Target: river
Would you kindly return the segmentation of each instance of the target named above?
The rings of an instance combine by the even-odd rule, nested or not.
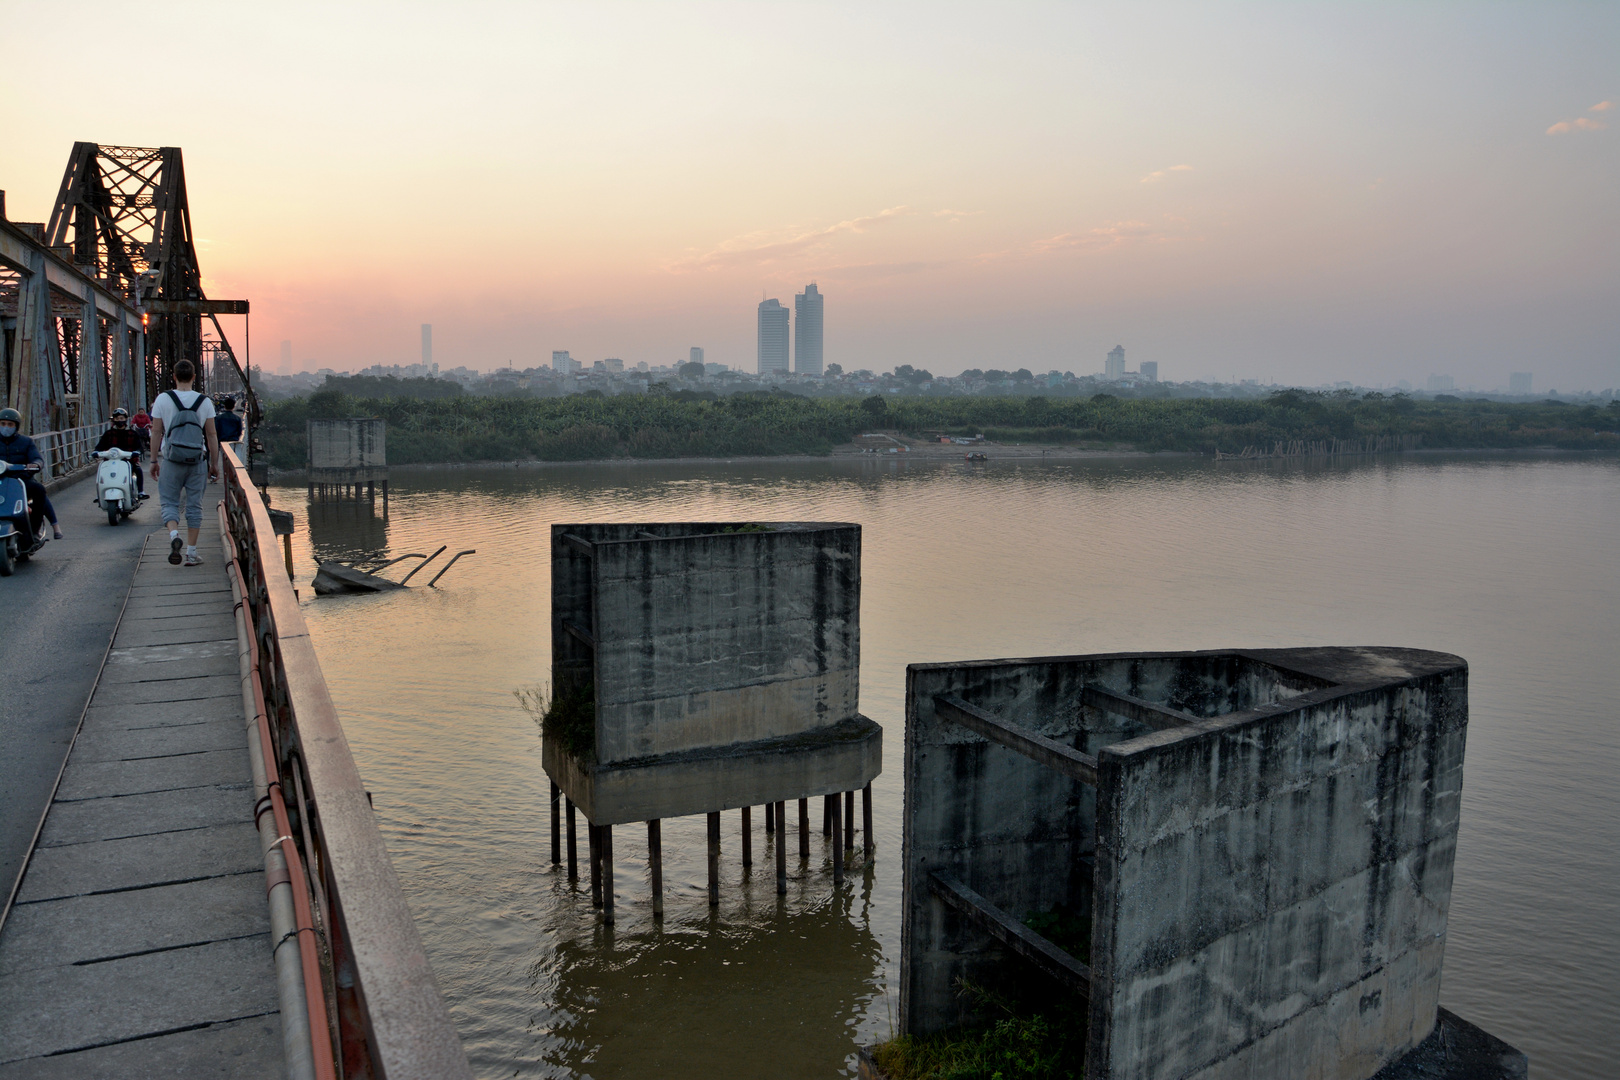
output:
[[[1471,714],[1459,841],[1441,1003],[1531,1054],[1533,1077],[1607,1079],[1620,1055],[1620,707],[1620,461],[1608,457],[1409,456],[1309,464],[1234,464],[1182,459],[970,465],[872,461],[613,465],[395,470],[387,521],[354,504],[309,504],[302,486],[273,488],[274,504],[296,513],[295,562],[306,618],[424,942],[479,1077],[834,1077],[851,1068],[855,1044],[887,1037],[894,1024],[899,946],[904,669],[909,662],[1112,651],[1355,644],[1403,645],[1458,653],[1470,663]],[[885,773],[875,782],[877,854],[836,893],[818,830],[807,868],[791,852],[789,897],[779,903],[758,812],[752,875],[740,868],[736,812],[725,815],[721,908],[707,906],[702,819],[664,824],[666,918],[651,919],[643,831],[615,830],[617,927],[604,931],[583,890],[550,865],[548,795],[536,728],[512,694],[549,678],[549,524],[559,521],[842,519],[863,525],[862,711],[885,727]],[[362,597],[314,598],[311,559],[430,550],[476,548],[436,587]]]

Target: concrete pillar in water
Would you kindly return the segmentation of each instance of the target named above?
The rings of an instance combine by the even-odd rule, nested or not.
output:
[[[775,831],[775,803],[765,803],[765,832],[767,836],[773,835]]]
[[[560,787],[553,781],[550,785],[551,830],[551,861],[554,866],[559,864],[561,860],[561,832]]]
[[[867,783],[863,789],[863,847],[864,853],[869,859],[875,850],[875,842],[873,836],[873,809],[871,784]]]
[[[663,893],[661,843],[661,820],[649,820],[647,825],[652,898],[652,908],[655,918],[661,918],[663,914]]]
[[[606,925],[614,924],[614,908],[612,842],[612,825],[603,825],[598,827],[598,845],[602,891],[603,920]]]
[[[834,811],[837,794],[823,796],[823,838],[831,838],[834,834]]]
[[[576,826],[576,813],[575,804],[569,799],[565,798],[567,826],[566,832],[567,838],[567,850],[568,880],[574,881],[578,880]]]
[[[832,818],[833,856],[833,878],[835,887],[843,882],[844,874],[844,850],[840,835],[841,829],[841,800],[835,795],[830,797]]]
[[[777,890],[778,895],[786,895],[786,857],[787,835],[785,827],[776,838],[775,843]],[[774,804],[774,816],[776,820],[781,821],[785,820],[783,816],[785,808],[785,802],[780,801]],[[768,811],[773,808],[768,805]],[[771,820],[768,816],[767,821]]]
[[[718,869],[720,850],[720,812],[712,812],[707,815],[708,833],[708,873],[709,903],[711,907],[719,905],[719,892]]]
[[[856,830],[854,814],[855,792],[851,790],[844,793],[843,816],[845,824],[844,837],[844,846],[847,851],[853,851]]]
[[[601,907],[603,903],[602,894],[602,880],[600,856],[600,839],[597,826],[587,821],[588,856],[592,902],[593,907]]]
[[[809,831],[808,798],[800,798],[798,802],[799,808],[799,853],[801,859],[809,859]]]
[[[741,842],[742,864],[745,868],[751,867],[752,862],[751,845],[751,807],[746,806],[741,808]]]

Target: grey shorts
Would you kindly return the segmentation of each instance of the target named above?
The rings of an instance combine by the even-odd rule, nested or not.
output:
[[[208,465],[206,457],[190,466],[159,459],[160,469],[158,484],[163,522],[180,521],[181,502],[183,497],[186,526],[199,529],[202,522],[202,497],[207,481]]]

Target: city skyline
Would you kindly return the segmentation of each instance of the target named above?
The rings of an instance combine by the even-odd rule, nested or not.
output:
[[[1616,5],[1257,5],[1241,20],[1222,9],[1156,5],[1033,6],[1007,9],[830,6],[790,41],[777,42],[773,19],[737,18],[743,8],[491,7],[457,12],[449,35],[438,7],[391,6],[385,34],[367,6],[263,10],[164,6],[127,30],[129,50],[188,49],[209,92],[185,109],[109,114],[97,87],[51,79],[50,34],[67,10],[90,23],[119,11],[107,3],[10,9],[7,39],[18,45],[0,80],[12,152],[0,173],[14,221],[46,215],[73,140],[183,147],[209,295],[251,299],[260,365],[276,365],[275,341],[297,341],[299,357],[346,367],[410,359],[420,322],[436,326],[439,363],[487,368],[544,357],[547,341],[569,342],[577,355],[659,361],[702,339],[717,362],[744,367],[755,347],[744,313],[762,290],[785,298],[812,280],[838,295],[838,361],[848,369],[914,364],[944,375],[989,365],[1089,370],[1117,340],[1181,378],[1386,383],[1448,371],[1459,385],[1501,386],[1510,372],[1535,371],[1537,386],[1600,389],[1620,382],[1620,214],[1611,191],[1620,169],[1620,81],[1613,64],[1620,14]],[[525,212],[492,231],[478,190],[509,190]],[[779,134],[812,94],[814,116]]]

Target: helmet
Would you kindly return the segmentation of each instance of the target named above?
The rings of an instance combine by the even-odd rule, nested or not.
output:
[[[128,420],[129,414],[127,409],[120,407],[112,410],[110,417],[115,420],[121,418]]]
[[[0,422],[9,421],[20,426],[21,422],[21,415],[16,409],[8,408],[0,409]]]

